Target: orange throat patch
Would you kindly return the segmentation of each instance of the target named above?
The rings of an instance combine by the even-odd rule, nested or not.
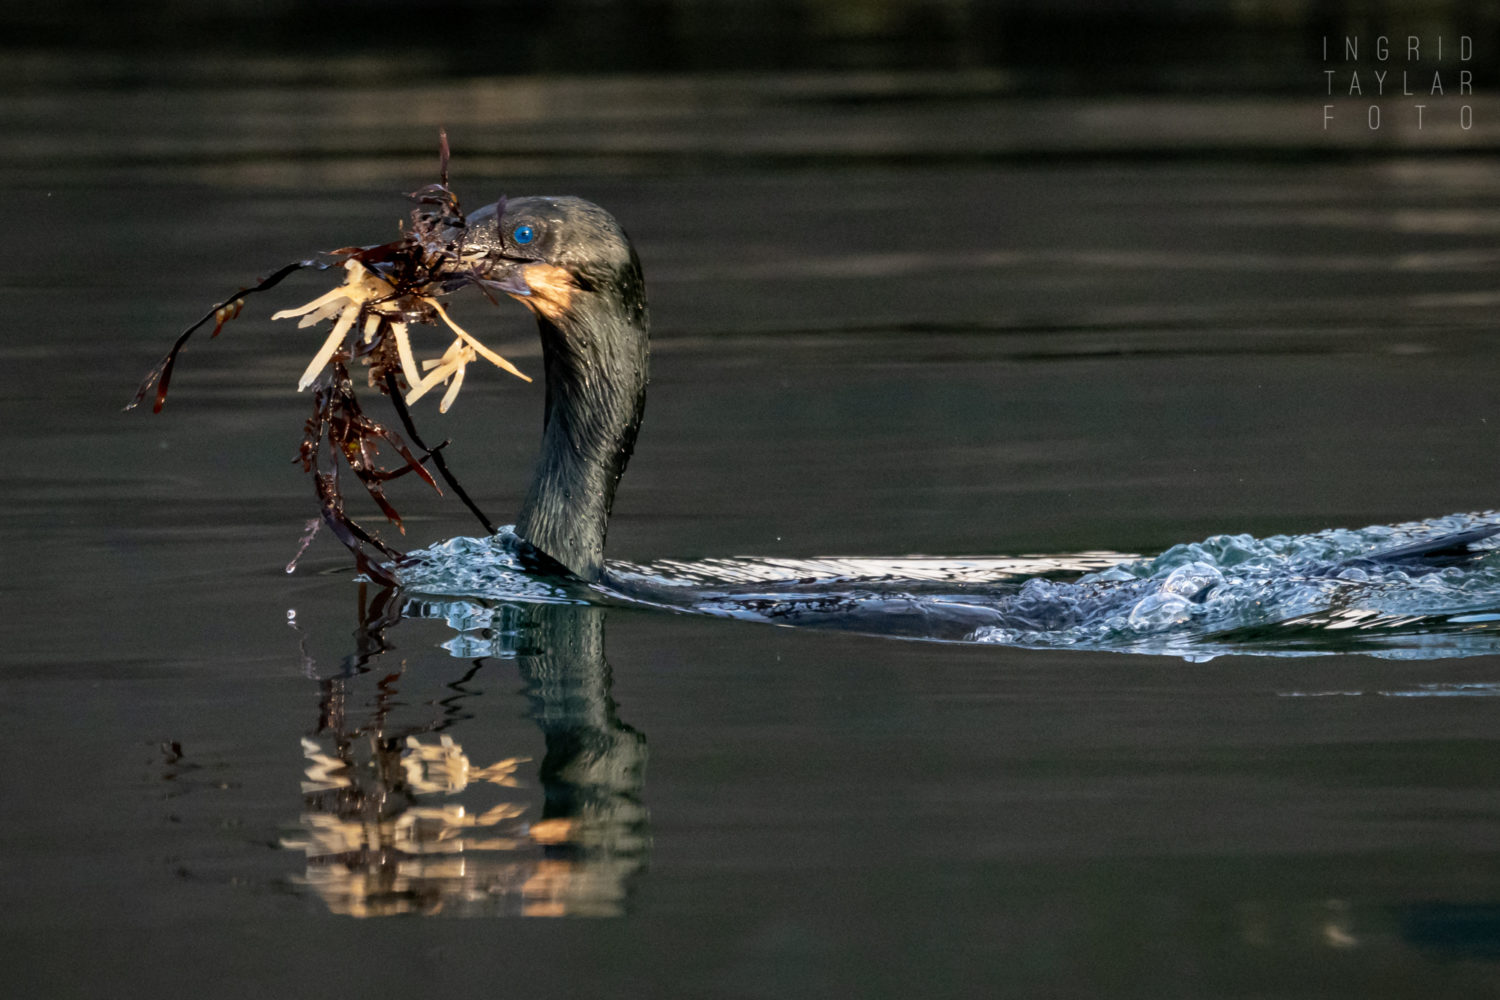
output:
[[[578,290],[567,270],[553,265],[539,263],[527,265],[520,269],[520,273],[531,291],[532,295],[512,295],[516,300],[555,323],[570,309],[572,296]]]

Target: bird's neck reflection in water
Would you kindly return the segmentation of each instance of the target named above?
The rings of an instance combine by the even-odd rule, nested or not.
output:
[[[434,702],[442,717],[422,725],[395,724],[402,683],[421,683],[387,643],[387,633],[405,617],[449,616],[451,609],[410,601],[386,590],[366,608],[357,651],[340,675],[322,680],[319,727],[304,743],[303,814],[281,843],[306,855],[306,873],[298,878],[335,912],[358,916],[416,913],[609,916],[624,912],[631,877],[644,867],[649,839],[642,790],[647,753],[645,737],[617,719],[604,647],[603,608],[560,604],[469,605],[465,611],[471,625],[476,614],[489,617],[489,628],[464,631],[465,646],[481,640],[487,647],[461,678],[446,685],[454,694]],[[546,747],[540,765],[525,755],[475,761],[464,748],[466,724],[470,743],[485,744],[490,736],[476,727],[471,679],[483,668],[507,668],[514,661]]]

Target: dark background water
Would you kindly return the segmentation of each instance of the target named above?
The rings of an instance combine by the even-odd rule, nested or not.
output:
[[[16,995],[226,995],[499,990],[544,995],[1486,996],[1500,980],[1500,828],[1494,658],[1398,663],[1364,658],[1179,660],[915,644],[611,609],[604,639],[620,719],[646,737],[644,848],[613,870],[517,851],[519,871],[599,877],[618,920],[349,920],[304,881],[316,866],[287,844],[310,829],[304,738],[327,750],[340,726],[435,738],[435,719],[478,766],[518,756],[522,821],[542,815],[544,736],[513,659],[471,656],[442,621],[405,620],[386,631],[389,650],[360,658],[359,597],[345,554],[324,538],[286,575],[314,497],[292,459],[308,403],[291,390],[317,338],[268,321],[267,302],[184,355],[164,414],[118,411],[173,334],[213,298],[314,249],[387,239],[406,210],[399,194],[434,179],[437,127],[450,131],[454,185],[472,208],[503,193],[579,193],[611,208],[636,239],[656,320],[650,406],[609,541],[617,558],[1152,551],[1219,531],[1291,532],[1492,507],[1500,440],[1493,319],[1500,207],[1493,5],[1149,5],[1129,17],[1079,4],[577,3],[434,6],[420,17],[395,4],[42,6],[7,13],[0,70],[0,202],[11,225],[0,297],[5,613],[1,618],[0,951]],[[1456,128],[1457,95],[1431,101],[1438,124],[1416,132],[1404,100],[1386,101],[1387,129],[1352,128],[1367,105],[1335,97],[1339,127],[1323,131],[1322,35],[1468,33],[1479,48],[1473,130]],[[446,417],[424,415],[473,492],[502,521],[519,504],[536,438],[542,391],[484,372]],[[471,301],[459,315],[533,373],[539,354],[524,314]],[[405,490],[409,545],[476,530],[456,504]],[[554,912],[519,890],[468,912]],[[300,303],[322,287],[307,277],[274,303]]]

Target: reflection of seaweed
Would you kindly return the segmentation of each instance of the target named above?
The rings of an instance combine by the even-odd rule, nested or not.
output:
[[[338,675],[322,680],[317,731],[304,741],[303,810],[296,830],[281,842],[307,856],[302,879],[334,912],[365,916],[415,912],[609,915],[622,912],[628,880],[645,864],[646,814],[640,798],[645,758],[645,739],[618,720],[609,690],[601,608],[562,605],[502,606],[492,610],[499,656],[517,661],[531,701],[531,713],[546,738],[546,754],[536,772],[544,796],[540,815],[521,795],[525,757],[511,756],[484,767],[471,760],[454,729],[472,716],[459,707],[476,695],[467,685],[487,661],[478,659],[467,673],[447,685],[455,694],[433,702],[442,715],[414,725],[392,721],[405,668],[382,675],[374,666],[390,649],[385,632],[400,621],[398,594],[382,589],[363,613],[357,648]],[[350,702],[362,676],[377,676],[370,713],[363,723],[350,721]]]
[[[339,461],[353,472],[384,516],[404,533],[401,518],[384,492],[384,483],[411,472],[442,493],[424,465],[428,461],[492,535],[495,528],[459,484],[440,453],[447,441],[429,449],[422,443],[407,407],[438,385],[448,383],[439,409],[446,412],[463,384],[467,365],[481,357],[529,382],[516,368],[451,320],[438,297],[473,284],[494,303],[494,292],[506,287],[493,279],[487,254],[466,252],[467,225],[456,194],[448,187],[449,151],[446,134],[440,136],[440,180],[409,195],[417,204],[402,238],[384,244],[331,251],[346,275],[344,284],[298,308],[277,312],[272,319],[298,318],[300,328],[331,319],[334,327],[298,383],[299,390],[315,383],[313,415],[307,422],[298,460],[314,479],[322,521],[354,555],[359,569],[379,583],[394,583],[393,576],[365,553],[367,545],[391,560],[401,554],[346,514],[338,476]],[[126,410],[154,395],[153,412],[161,412],[178,356],[194,332],[214,320],[213,338],[242,311],[247,296],[268,290],[299,269],[329,269],[333,264],[307,259],[288,264],[218,304],[180,334],[166,355],[147,375]],[[347,366],[357,360],[368,369],[368,384],[390,398],[416,454],[396,433],[362,413]],[[445,324],[455,337],[443,355],[418,363],[410,343],[410,326]],[[375,462],[382,444],[397,452],[403,465],[386,471]]]

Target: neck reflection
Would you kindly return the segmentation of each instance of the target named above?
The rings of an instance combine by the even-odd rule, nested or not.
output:
[[[304,740],[303,812],[281,846],[305,853],[306,872],[297,879],[336,913],[366,916],[412,913],[612,916],[625,912],[631,879],[645,864],[650,835],[642,795],[647,749],[644,736],[618,720],[604,648],[603,608],[578,605],[414,601],[385,590],[363,609],[356,650],[338,676],[322,679],[317,728]],[[388,643],[387,633],[406,618],[441,618],[464,629],[447,647],[470,662],[463,674],[445,685],[451,694],[421,705],[437,718],[411,724],[401,720],[417,702],[403,702],[400,688],[424,683]],[[492,746],[472,683],[481,670],[509,669],[512,661],[521,675],[530,718],[541,731],[545,748],[539,764],[519,745],[510,756],[465,749]]]

